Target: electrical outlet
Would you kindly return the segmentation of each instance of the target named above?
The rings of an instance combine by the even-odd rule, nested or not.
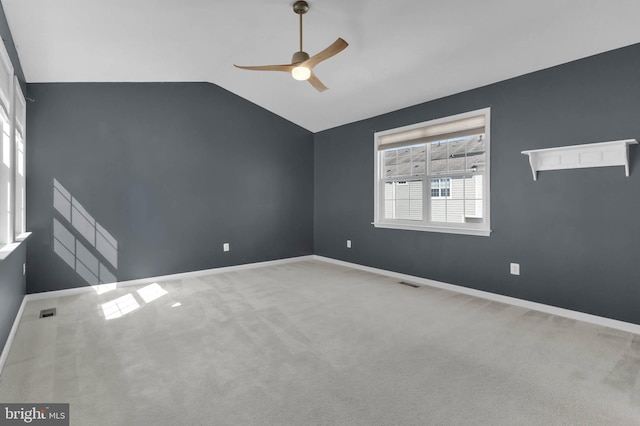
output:
[[[346,240],[346,247],[350,249],[352,247],[351,240]]]
[[[230,244],[228,243],[223,243],[223,251],[226,252],[230,251]]]
[[[510,273],[513,275],[520,275],[520,264],[516,263],[511,263],[510,266]]]

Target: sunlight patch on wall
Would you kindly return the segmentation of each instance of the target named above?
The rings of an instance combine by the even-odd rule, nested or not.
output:
[[[118,268],[117,252],[118,244],[116,239],[102,226],[93,217],[64,186],[54,178],[53,187],[54,185],[54,207],[78,232],[90,245],[95,247],[100,254],[115,268]]]
[[[115,288],[114,286],[99,286],[107,283],[111,284],[117,282],[117,278],[107,265],[117,269],[118,257],[117,250],[118,244],[116,239],[102,226],[91,215],[59,181],[53,179],[53,206],[63,220],[53,219],[53,246],[54,252],[82,277],[85,282],[93,287],[99,295]]]
[[[73,234],[68,228],[55,218],[53,220],[53,246],[54,252],[82,277],[87,284],[94,286],[107,283],[113,283],[117,281],[115,276],[82,242],[75,238]]]

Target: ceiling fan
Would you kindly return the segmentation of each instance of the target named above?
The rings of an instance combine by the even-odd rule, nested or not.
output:
[[[299,51],[294,53],[290,64],[257,66],[241,66],[233,64],[238,68],[247,70],[266,71],[279,71],[290,72],[294,79],[303,81],[306,80],[316,89],[321,92],[328,89],[317,77],[313,72],[313,68],[319,63],[337,54],[346,48],[349,44],[340,37],[328,47],[315,55],[310,57],[303,49],[302,40],[302,15],[306,13],[309,9],[309,5],[306,1],[298,0],[293,5],[293,11],[299,15],[299,42],[300,46]]]

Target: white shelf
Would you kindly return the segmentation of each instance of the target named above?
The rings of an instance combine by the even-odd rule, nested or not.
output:
[[[639,143],[634,139],[559,147],[543,149],[522,151],[522,154],[528,155],[533,175],[534,182],[537,178],[537,172],[541,171],[584,168],[591,167],[624,166],[626,175],[629,176],[629,162],[628,149],[629,145]]]

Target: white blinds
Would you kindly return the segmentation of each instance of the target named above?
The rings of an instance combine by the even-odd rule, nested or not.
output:
[[[378,141],[378,150],[384,150],[414,145],[422,143],[427,143],[460,137],[469,136],[485,133],[485,114],[457,120],[429,125],[428,123],[419,127],[379,136]]]

